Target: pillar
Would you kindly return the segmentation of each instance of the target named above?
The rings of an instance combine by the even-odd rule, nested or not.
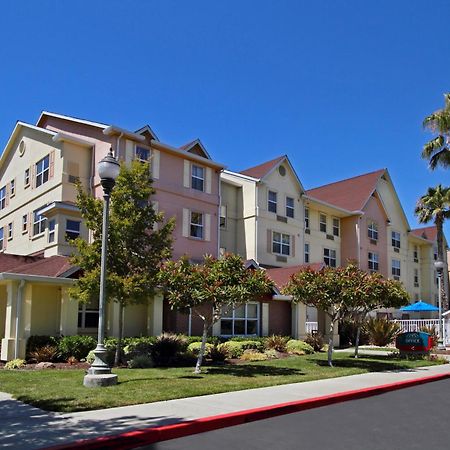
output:
[[[307,307],[302,303],[292,303],[292,336],[296,339],[304,339],[306,336],[306,319]]]
[[[61,335],[66,336],[70,336],[78,334],[78,302],[75,300],[70,298],[67,287],[62,287],[61,290],[60,322],[59,327],[59,331]]]
[[[22,337],[23,333],[20,333],[20,327],[19,330],[19,351],[18,355],[15,355],[16,325],[18,300],[17,302],[19,281],[8,280],[6,287],[6,304],[5,327],[5,336],[2,340],[1,353],[0,359],[6,361],[16,358],[14,357],[25,358],[25,344]]]
[[[156,336],[161,334],[163,329],[163,297],[162,293],[156,293],[153,298],[149,302],[148,306],[147,327],[147,331],[148,335]]]
[[[261,303],[262,310],[261,313],[261,336],[268,336],[269,334],[269,304],[267,303]]]

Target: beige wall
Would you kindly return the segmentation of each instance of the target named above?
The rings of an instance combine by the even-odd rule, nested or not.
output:
[[[4,285],[0,285],[0,340],[5,337],[5,321],[6,317],[7,297],[7,293],[6,286]]]
[[[59,335],[60,316],[61,312],[60,307],[60,288],[58,287],[41,285],[32,285],[31,326],[30,335]]]

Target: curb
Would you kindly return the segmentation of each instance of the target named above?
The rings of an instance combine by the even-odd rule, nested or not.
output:
[[[121,433],[121,434],[76,441],[72,443],[49,447],[48,450],[66,450],[73,449],[88,450],[111,449],[121,450],[132,449],[157,442],[174,439],[227,427],[239,425],[255,421],[329,405],[351,400],[364,398],[409,387],[450,378],[450,373],[446,373],[366,388],[338,393],[297,401],[290,402],[230,413],[197,419],[165,426],[155,427]]]

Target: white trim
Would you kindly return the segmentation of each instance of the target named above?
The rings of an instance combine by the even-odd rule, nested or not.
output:
[[[189,152],[189,150],[193,148],[194,146],[199,145],[203,152],[204,152],[208,159],[212,159],[209,153],[201,142],[200,139],[196,139],[189,144],[189,146],[183,149],[184,151]]]
[[[117,126],[111,125],[109,126],[108,126],[103,130],[103,134],[110,136],[118,134],[132,139],[140,142],[144,142],[146,140],[145,136],[130,131]]]
[[[223,164],[218,163],[206,158],[184,151],[171,146],[152,139],[151,141],[151,145],[156,147],[162,150],[165,150],[175,154],[183,158],[183,159],[187,159],[198,162],[206,166],[222,169],[227,166]]]
[[[89,125],[104,129],[108,126],[105,124],[100,123],[82,119],[76,118],[76,117],[59,114],[46,111],[42,111],[38,120],[37,123],[38,125],[43,117],[43,116],[47,116],[54,117],[71,121],[75,122]]]
[[[273,295],[272,298],[273,300],[284,301],[292,301],[293,297],[290,295],[284,295],[278,294],[280,295]]]
[[[224,174],[239,177],[237,178],[242,178],[246,180],[257,182],[259,181],[259,179],[252,177],[228,170],[225,170],[224,168],[223,172]],[[228,181],[230,180],[225,180]]]
[[[54,284],[73,285],[77,280],[72,279],[56,277],[36,275],[21,274],[19,273],[2,272],[0,275],[0,281],[13,280],[22,280],[34,282],[38,282]]]
[[[52,140],[55,142],[59,142],[66,141],[72,143],[79,144],[88,147],[94,147],[95,143],[89,141],[78,137],[72,136],[68,134],[62,132],[58,132],[53,136]]]

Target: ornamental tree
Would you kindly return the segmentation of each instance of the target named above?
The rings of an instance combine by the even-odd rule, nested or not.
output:
[[[159,280],[165,291],[165,295],[172,309],[183,311],[190,311],[203,321],[202,342],[195,369],[195,373],[200,373],[205,350],[207,336],[214,323],[220,320],[223,311],[227,311],[271,292],[273,285],[263,270],[246,268],[240,256],[232,254],[226,254],[222,259],[216,259],[210,256],[205,256],[203,264],[192,264],[186,256],[177,261],[168,261],[163,264],[159,276]]]
[[[293,275],[284,289],[284,294],[292,296],[293,303],[301,303],[318,308],[324,312],[330,319],[328,357],[328,365],[333,366],[332,362],[333,350],[333,334],[336,323],[349,316],[352,310],[359,305],[367,287],[365,284],[365,278],[362,276],[363,272],[354,264],[352,263],[347,266],[338,268],[326,267],[318,271],[308,267]]]
[[[156,213],[152,205],[151,198],[154,192],[149,174],[149,164],[135,161],[128,167],[123,164],[111,195],[110,219],[108,239],[106,298],[119,304],[119,336],[115,359],[115,365],[119,363],[123,333],[123,318],[124,308],[128,305],[146,303],[154,295],[157,284],[157,275],[161,261],[171,256],[172,234],[175,224],[173,219],[165,221],[162,213]],[[70,261],[82,269],[82,275],[71,290],[71,295],[82,302],[88,302],[99,297],[103,201],[85,192],[79,183],[77,189],[77,203],[87,227],[91,232],[92,240],[88,242],[80,238],[73,241],[77,250]]]

